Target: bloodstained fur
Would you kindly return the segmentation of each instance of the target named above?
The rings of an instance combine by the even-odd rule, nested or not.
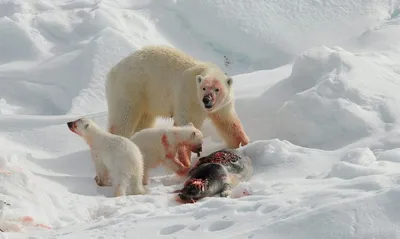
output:
[[[163,146],[166,153],[166,158],[171,160],[180,167],[183,168],[178,171],[175,173],[179,176],[183,176],[187,173],[188,169],[186,165],[178,159],[178,162],[175,158],[175,154],[172,152],[170,152],[171,145],[168,140],[168,136],[165,134],[163,134],[161,140]],[[179,151],[178,152],[179,154]]]

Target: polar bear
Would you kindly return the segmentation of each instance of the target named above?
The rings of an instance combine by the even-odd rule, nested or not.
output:
[[[173,118],[175,126],[182,126],[192,122],[197,129],[201,128],[205,119],[209,118],[229,148],[235,148],[248,144],[249,140],[234,108],[234,92],[232,87],[233,79],[229,77],[215,64],[198,60],[173,47],[160,45],[146,46],[123,59],[110,69],[106,77],[105,90],[108,108],[108,131],[114,134],[129,137],[142,129],[154,127],[157,117]],[[190,149],[183,146],[179,149],[179,160],[188,167],[190,166]]]
[[[108,175],[111,174],[112,184],[116,185],[115,196],[119,196],[128,195],[129,188],[132,195],[141,194],[145,194],[146,192],[142,182],[143,176],[143,156],[139,148],[131,141],[127,138],[117,135],[112,134],[102,129],[93,121],[84,117],[67,123],[69,129],[84,139],[90,147],[91,155],[93,161],[96,169],[96,175],[95,180],[99,186],[110,186]]]
[[[201,131],[195,128],[193,124],[189,123],[188,125],[182,126],[175,126],[171,128],[150,128],[144,129],[134,134],[130,139],[133,142],[139,147],[143,155],[144,173],[144,177],[143,181],[144,185],[148,185],[148,177],[150,168],[155,168],[161,164],[168,169],[180,176],[184,176],[189,169],[179,161],[177,157],[177,151],[179,147],[183,145],[187,146],[192,152],[197,153],[199,157],[202,150],[203,136]]]

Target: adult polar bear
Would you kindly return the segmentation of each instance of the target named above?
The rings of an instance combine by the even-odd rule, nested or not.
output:
[[[209,117],[219,134],[224,140],[228,148],[235,148],[248,144],[249,140],[239,119],[234,108],[234,94],[232,86],[233,79],[229,77],[215,64],[198,60],[173,47],[158,45],[153,46],[146,46],[123,59],[109,70],[105,86],[108,105],[108,129],[111,133],[127,137],[131,136],[142,129],[153,127],[157,117],[173,118],[175,126],[184,126],[191,122],[196,128],[200,129],[205,119]],[[178,150],[178,158],[185,166],[190,167],[190,149],[183,147]]]

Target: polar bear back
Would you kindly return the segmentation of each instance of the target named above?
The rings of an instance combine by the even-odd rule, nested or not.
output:
[[[120,92],[121,95],[135,95],[135,98],[141,97],[147,104],[146,108],[151,109],[151,111],[164,116],[170,117],[173,110],[174,102],[176,94],[180,94],[185,89],[193,89],[195,95],[195,91],[196,83],[194,74],[191,81],[186,78],[182,77],[183,73],[189,69],[199,67],[206,69],[209,63],[199,61],[175,48],[160,45],[162,46],[146,46],[127,57],[122,60],[110,70],[107,81],[109,90],[115,92]]]

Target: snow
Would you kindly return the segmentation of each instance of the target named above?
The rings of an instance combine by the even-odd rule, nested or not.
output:
[[[400,187],[400,95],[400,0],[298,1],[227,0],[223,1],[199,0],[39,0],[35,1],[0,0],[0,229],[4,230],[0,238],[133,238],[137,237],[162,238],[267,238],[271,239],[354,238],[398,238]],[[252,142],[241,150],[251,158],[255,170],[252,178],[235,188],[231,198],[207,198],[194,204],[179,205],[174,201],[172,192],[181,187],[161,168],[152,172],[148,195],[113,198],[110,188],[98,188],[94,181],[94,171],[87,145],[67,128],[66,122],[86,114],[105,128],[107,112],[104,90],[105,75],[111,66],[132,52],[147,44],[166,44],[174,46],[201,59],[213,61],[234,78],[237,111]],[[203,156],[223,146],[208,120],[202,129],[206,137]],[[156,127],[170,127],[171,121],[159,120]]]

